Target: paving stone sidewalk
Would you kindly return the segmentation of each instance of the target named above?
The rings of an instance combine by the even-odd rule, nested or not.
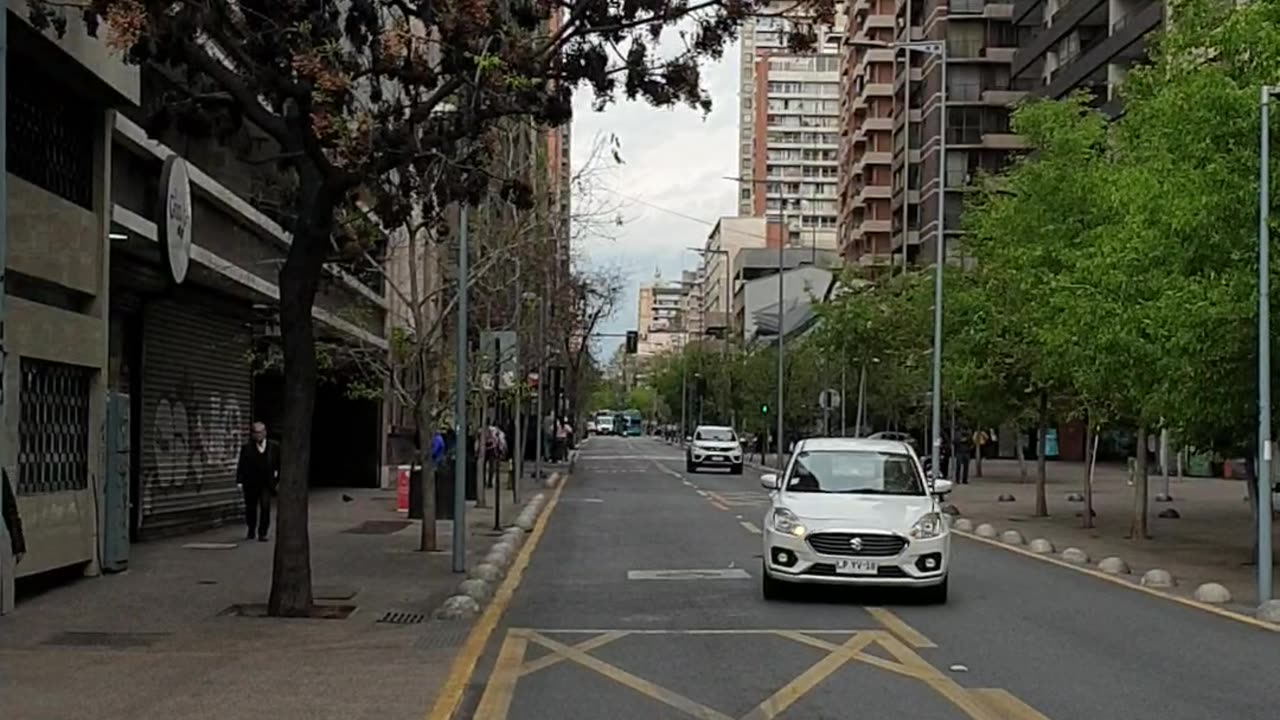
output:
[[[453,592],[462,577],[451,572],[451,521],[439,523],[444,550],[435,554],[417,552],[420,524],[395,511],[395,492],[382,490],[324,490],[311,497],[312,567],[318,603],[352,604],[358,607],[346,620],[276,620],[221,615],[232,604],[266,602],[274,543],[246,542],[240,525],[187,537],[134,545],[128,572],[72,582],[19,602],[14,614],[0,618],[0,716],[17,720],[262,720],[376,720],[421,719],[428,709],[470,627],[469,623],[430,620],[431,613]],[[468,565],[475,564],[495,541],[491,490],[489,508],[468,508]],[[388,611],[427,619],[409,624],[379,622]],[[502,525],[511,525],[520,511],[504,493]],[[200,544],[234,546],[223,549],[192,549]],[[537,492],[529,477],[523,500]]]
[[[1083,503],[1066,500],[1068,494],[1082,492],[1085,470],[1083,463],[1051,462],[1047,466],[1047,495],[1049,518],[1033,518],[1035,463],[1028,462],[1028,482],[1023,483],[1016,460],[984,460],[984,478],[971,477],[969,485],[957,485],[949,500],[976,525],[988,521],[999,530],[1018,529],[1029,541],[1040,536],[1053,542],[1059,551],[1072,545],[1086,551],[1095,563],[1110,555],[1123,557],[1137,577],[1152,567],[1171,571],[1179,585],[1173,591],[1190,596],[1201,582],[1220,582],[1231,591],[1236,605],[1245,610],[1257,606],[1256,567],[1248,563],[1255,532],[1244,481],[1209,478],[1170,478],[1171,502],[1156,502],[1155,497],[1164,490],[1163,479],[1157,472],[1150,475],[1150,539],[1143,541],[1128,540],[1134,493],[1125,466],[1099,464],[1095,470],[1093,500],[1096,516],[1094,529],[1083,528]],[[1159,512],[1172,508],[1181,516],[1176,519],[1158,518]],[[999,495],[1008,493],[1017,499],[1013,502],[998,502]]]

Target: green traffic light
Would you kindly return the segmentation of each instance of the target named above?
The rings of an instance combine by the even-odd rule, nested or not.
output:
[[[761,405],[761,413],[764,414],[768,414],[769,408],[770,407],[766,404]]]

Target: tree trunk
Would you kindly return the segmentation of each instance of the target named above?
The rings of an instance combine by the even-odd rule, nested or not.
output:
[[[268,602],[268,615],[282,617],[304,617],[309,615],[313,602],[310,560],[308,490],[312,427],[317,377],[317,365],[312,309],[323,264],[327,254],[332,226],[333,202],[317,179],[312,179],[310,193],[305,190],[298,206],[309,209],[296,224],[288,255],[279,275],[281,340],[283,352],[284,403],[277,522],[271,585]]]
[[[1137,448],[1134,478],[1133,513],[1131,524],[1130,539],[1139,540],[1145,540],[1149,538],[1148,507],[1148,488],[1149,484],[1148,471],[1147,446],[1148,430],[1143,427],[1138,430],[1137,437]]]
[[[1083,498],[1084,496],[1084,507],[1082,515],[1083,521],[1082,528],[1094,528],[1093,511],[1093,472],[1096,450],[1094,446],[1094,432],[1091,424],[1086,417],[1085,457]]]
[[[1037,433],[1037,472],[1035,492],[1035,508],[1034,517],[1048,517],[1047,500],[1047,462],[1046,458],[1048,411],[1048,401],[1047,394],[1041,393]]]
[[[1028,480],[1028,472],[1025,455],[1024,442],[1024,435],[1019,431],[1016,435],[1016,456],[1019,468],[1021,482],[1025,484]]]

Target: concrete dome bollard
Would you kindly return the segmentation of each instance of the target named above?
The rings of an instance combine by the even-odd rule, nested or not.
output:
[[[469,619],[475,617],[480,611],[480,605],[475,599],[466,595],[456,595],[447,599],[443,605],[434,612],[433,616],[437,619],[445,620],[462,619]]]
[[[1038,538],[1031,541],[1028,549],[1037,554],[1051,554],[1055,552],[1055,548],[1052,542],[1043,538]]]
[[[1141,580],[1141,584],[1146,587],[1155,588],[1169,588],[1175,586],[1175,581],[1171,573],[1165,570],[1156,568],[1147,571],[1143,576]]]
[[[1105,558],[1099,562],[1098,568],[1101,572],[1112,575],[1126,575],[1131,572],[1129,566],[1122,558],[1115,556]]]
[[[1003,543],[1010,545],[1020,546],[1025,544],[1025,538],[1018,530],[1007,530],[1002,533],[1000,538]]]
[[[952,528],[958,531],[965,532],[972,532],[974,528],[973,522],[966,518],[956,518],[952,524]]]
[[[1201,585],[1194,591],[1194,597],[1197,601],[1210,604],[1223,604],[1232,602],[1232,596],[1229,590],[1224,586],[1218,583],[1209,582]]]
[[[975,534],[980,537],[990,539],[997,537],[997,532],[993,525],[988,523],[984,523],[977,526],[975,530]]]
[[[1090,561],[1089,555],[1084,551],[1078,548],[1070,547],[1061,552],[1061,556],[1062,560],[1073,565],[1087,565]]]

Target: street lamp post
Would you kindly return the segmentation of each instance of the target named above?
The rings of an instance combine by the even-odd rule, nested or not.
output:
[[[454,480],[452,550],[452,570],[456,573],[466,572],[466,512],[465,497],[467,468],[468,348],[468,303],[469,287],[468,206],[464,204],[460,210],[457,267],[458,271],[455,386],[455,476]],[[431,518],[424,518],[424,522],[430,522]]]
[[[1259,230],[1258,322],[1259,334],[1258,357],[1258,438],[1259,454],[1257,480],[1258,503],[1257,510],[1257,532],[1258,550],[1257,579],[1259,604],[1265,603],[1273,598],[1271,523],[1271,464],[1272,456],[1271,433],[1271,420],[1269,288],[1269,214],[1270,193],[1269,182],[1269,108],[1271,99],[1280,93],[1280,88],[1273,86],[1263,86],[1260,92],[1260,113]]]
[[[931,467],[934,474],[939,473],[941,465],[942,422],[941,368],[943,340],[943,266],[945,262],[946,156],[947,137],[947,54],[945,41],[918,41],[889,43],[866,40],[851,40],[847,43],[856,46],[885,48],[906,51],[909,59],[911,51],[919,51],[938,56],[941,67],[940,75],[939,114],[937,233],[935,249],[934,313],[931,408]],[[910,109],[908,105],[906,129],[909,140],[910,122]],[[908,60],[906,84],[910,85],[910,64]],[[904,226],[904,254],[906,249],[907,230]],[[904,202],[910,198],[904,197]]]

